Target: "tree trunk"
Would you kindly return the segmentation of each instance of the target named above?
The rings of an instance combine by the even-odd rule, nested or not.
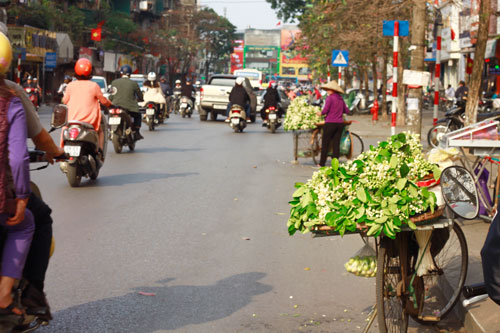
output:
[[[383,58],[382,79],[382,101],[381,110],[382,114],[381,119],[386,121],[388,119],[387,110],[387,74],[388,56],[386,52],[383,52]]]
[[[372,66],[373,80],[373,84],[374,100],[378,100],[379,96],[378,91],[378,86],[377,67],[377,55],[375,54],[373,55]]]
[[[365,103],[364,107],[367,108],[369,104],[369,69],[368,65],[365,66],[364,77],[364,97]]]
[[[475,44],[474,61],[470,81],[467,102],[466,106],[465,123],[466,126],[474,123],[477,121],[477,107],[481,90],[482,76],[484,64],[484,57],[488,36],[489,24],[491,5],[490,0],[481,0],[480,4],[479,21],[479,27],[476,46]]]
[[[346,90],[347,89],[352,88],[352,73],[348,70],[350,69],[346,68],[345,73]]]
[[[417,71],[424,71],[424,59],[425,53],[424,46],[425,42],[426,10],[426,0],[414,0],[413,5],[412,12],[411,29],[412,33],[411,38],[411,44],[417,47],[411,52],[411,69]],[[409,108],[407,112],[407,118],[408,130],[413,133],[421,134],[422,124],[421,125],[422,113],[421,114],[422,106],[422,88],[416,89],[409,89],[408,101],[411,101],[411,99],[415,100],[417,104],[415,108]]]
[[[406,118],[405,91],[403,83],[402,85],[403,80],[404,64],[404,58],[405,60],[404,51],[405,47],[401,46],[404,42],[400,38],[399,43],[398,55],[398,59],[397,78],[398,76],[397,89],[398,93],[397,100],[397,126],[406,126]]]

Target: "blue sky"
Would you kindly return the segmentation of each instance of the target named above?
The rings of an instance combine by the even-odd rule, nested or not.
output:
[[[269,29],[280,28],[275,25],[280,21],[271,7],[269,3],[264,0],[258,0],[254,1],[246,0],[199,0],[199,4],[203,6],[207,6],[212,8],[220,15],[224,16],[224,11],[226,12],[226,16],[232,24],[236,26],[238,30],[243,30],[249,27],[260,29]]]

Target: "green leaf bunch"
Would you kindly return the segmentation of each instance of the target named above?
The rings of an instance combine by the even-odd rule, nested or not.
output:
[[[391,137],[386,141],[380,142],[377,147],[371,146],[369,151],[360,154],[356,159],[341,165],[337,159],[333,159],[331,167],[325,167],[315,172],[307,183],[296,183],[296,190],[292,195],[290,215],[287,225],[289,234],[293,235],[297,230],[303,233],[309,232],[314,226],[327,224],[342,235],[347,231],[354,232],[360,223],[368,227],[368,236],[378,236],[383,234],[393,239],[404,224],[413,229],[417,227],[410,221],[410,217],[429,210],[434,211],[436,204],[435,194],[427,189],[416,185],[418,180],[433,172],[436,179],[440,176],[439,168],[425,160],[418,135],[407,133],[401,133]]]

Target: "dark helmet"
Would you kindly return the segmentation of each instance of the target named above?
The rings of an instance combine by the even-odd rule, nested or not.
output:
[[[123,75],[130,75],[132,74],[132,70],[131,66],[126,64],[126,65],[121,66],[120,69],[120,73]]]

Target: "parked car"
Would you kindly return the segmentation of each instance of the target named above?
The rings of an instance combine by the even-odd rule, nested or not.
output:
[[[217,74],[210,77],[207,84],[203,85],[200,90],[200,104],[199,111],[201,121],[207,120],[208,115],[210,112],[210,120],[216,120],[218,114],[226,115],[227,106],[229,102],[229,94],[233,87],[234,87],[237,76],[233,75]],[[256,119],[257,99],[249,80],[245,77],[243,84],[244,87],[250,97],[250,103],[251,107],[250,118],[253,123]]]

